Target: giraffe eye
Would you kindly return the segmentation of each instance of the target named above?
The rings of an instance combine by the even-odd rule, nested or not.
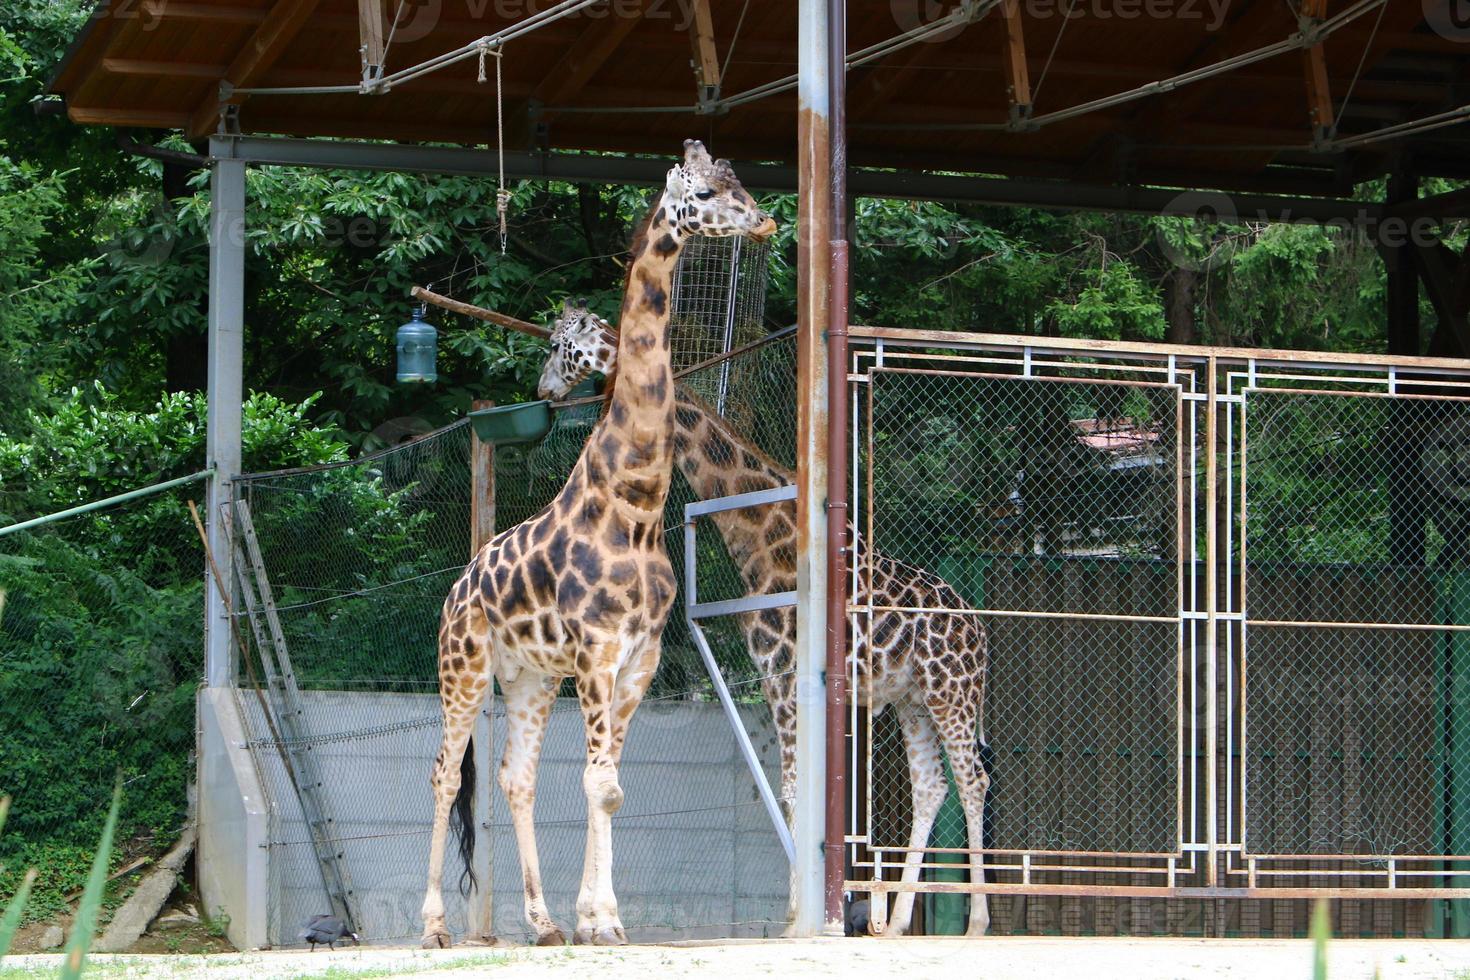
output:
[[[695,197],[701,200],[707,200],[713,197],[714,194],[713,190],[705,190],[696,193]]]

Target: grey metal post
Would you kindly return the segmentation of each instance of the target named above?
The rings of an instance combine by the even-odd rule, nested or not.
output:
[[[208,328],[208,378],[207,457],[214,474],[210,480],[206,518],[210,546],[225,582],[233,581],[231,570],[232,554],[228,517],[232,481],[241,467],[242,381],[245,233],[245,161],[234,157],[230,141],[212,138],[210,146],[211,166],[211,201]],[[235,680],[235,660],[224,601],[212,579],[206,583],[206,683],[213,687],[229,686]]]
[[[828,363],[824,337],[828,322],[831,225],[830,176],[830,131],[828,85],[829,44],[827,0],[799,0],[798,73],[798,324],[798,519],[796,680],[797,700],[794,896],[793,936],[814,936],[823,932],[826,810],[826,729],[825,674],[827,619],[827,519]]]

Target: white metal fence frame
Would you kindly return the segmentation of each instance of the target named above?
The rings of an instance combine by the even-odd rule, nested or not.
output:
[[[1174,391],[1176,411],[1177,609],[1174,616],[1092,615],[1093,619],[1168,622],[1176,625],[1176,846],[1170,851],[985,847],[987,882],[901,882],[884,879],[911,849],[871,839],[872,718],[860,711],[858,664],[851,660],[848,753],[851,771],[869,776],[866,800],[855,777],[850,785],[847,889],[876,896],[902,891],[1165,898],[1470,898],[1470,853],[1269,853],[1248,843],[1252,816],[1244,750],[1248,733],[1243,694],[1251,676],[1246,653],[1250,629],[1352,629],[1465,633],[1470,625],[1323,620],[1253,620],[1246,602],[1250,575],[1245,553],[1248,405],[1263,390],[1317,396],[1470,402],[1470,360],[1219,348],[894,329],[854,326],[848,375],[851,446],[851,513],[874,543],[871,450],[874,381],[899,373],[1056,383],[1058,373],[1088,371],[1096,384],[1142,385]],[[850,562],[848,614],[852,637],[861,636],[881,607],[857,601],[867,569]],[[1069,610],[981,609],[981,617],[1076,618]],[[969,853],[969,849],[932,847],[925,850],[924,870],[955,867],[933,861],[936,855]],[[1001,649],[991,662],[991,676],[1007,669]]]

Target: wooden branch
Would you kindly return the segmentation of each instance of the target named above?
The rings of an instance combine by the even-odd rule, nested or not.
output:
[[[545,340],[550,337],[550,330],[542,326],[502,314],[498,312],[452,299],[417,286],[412,289],[412,296],[425,302],[451,311]]]
[[[471,433],[471,499],[470,558],[474,557],[484,545],[495,536],[495,443],[483,442],[472,428]],[[493,407],[493,401],[478,399],[472,402],[472,411]]]

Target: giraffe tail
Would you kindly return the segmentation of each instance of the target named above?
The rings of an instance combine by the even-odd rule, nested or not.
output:
[[[477,775],[472,737],[466,744],[460,766],[460,786],[452,806],[450,823],[462,861],[463,868],[459,884],[460,893],[467,898],[472,889],[478,889],[478,881],[473,869],[473,860],[475,845],[474,818],[474,800]]]

